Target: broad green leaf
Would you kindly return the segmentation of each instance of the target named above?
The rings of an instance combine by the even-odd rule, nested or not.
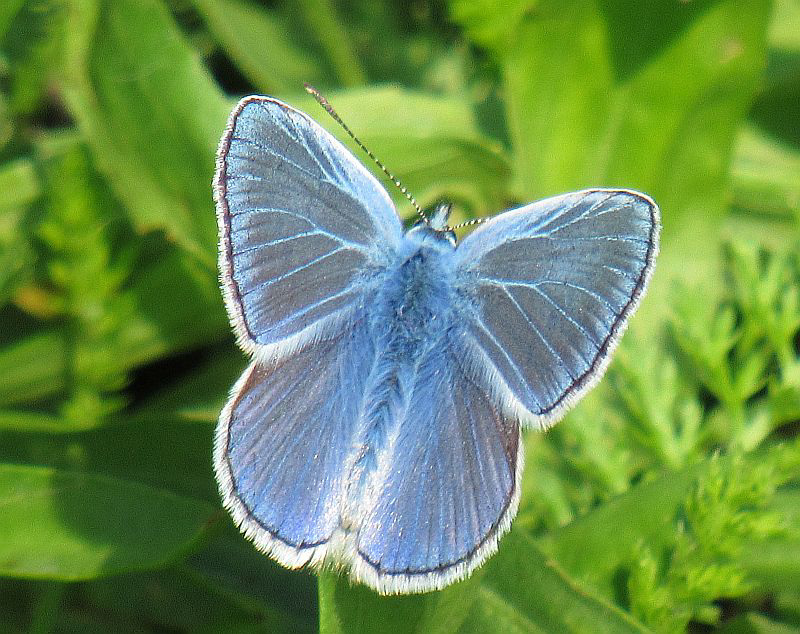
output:
[[[363,84],[365,80],[365,74],[361,63],[353,47],[353,39],[347,32],[343,19],[337,15],[331,0],[303,0],[297,3],[297,7],[311,32],[315,37],[326,56],[330,65],[343,85],[348,86]]]
[[[178,30],[162,3],[157,0],[76,0],[69,5],[71,10],[64,92],[69,108],[86,136],[101,171],[105,174],[120,199],[125,202],[134,224],[142,230],[164,229],[169,237],[202,261],[212,276],[215,263],[216,226],[210,188],[216,147],[230,107]]]
[[[265,634],[272,632],[314,632],[314,628],[290,614],[262,604],[241,602],[239,598],[208,584],[206,579],[180,564],[166,569],[100,580],[84,585],[84,600],[90,609],[112,613],[128,622],[134,622],[149,630],[192,632],[198,631],[215,632],[257,632]],[[266,593],[277,589],[264,588]]]
[[[131,292],[137,307],[137,319],[131,322],[120,345],[121,351],[131,365],[146,362],[173,352],[188,349],[217,340],[230,334],[230,330],[216,276],[211,276],[206,265],[173,248],[135,273],[131,282]]]
[[[91,421],[85,424],[76,421],[71,424],[66,422],[62,417],[47,413],[21,409],[13,410],[0,410],[0,431],[25,432],[42,432],[51,434],[68,433],[90,429],[96,425]]]
[[[25,206],[38,198],[41,193],[41,186],[32,160],[25,158],[19,158],[0,165],[0,191],[4,192],[0,200],[0,239],[4,239],[6,235],[14,227],[6,226],[9,210]]]
[[[0,192],[4,192],[0,199],[0,303],[14,293],[21,280],[31,271],[33,263],[33,251],[30,241],[30,230],[27,211],[28,206],[41,195],[41,186],[32,161],[27,158],[20,158],[0,164]],[[0,146],[2,143],[2,104],[0,104]]]
[[[67,428],[68,433],[53,434],[43,425],[44,429],[26,428],[21,425],[14,429],[0,428],[0,463],[35,464],[66,471],[92,472],[125,480],[135,480],[160,490],[165,490],[195,499],[205,500],[215,505],[219,505],[219,497],[211,466],[213,425],[188,424],[166,416],[161,419],[146,421],[115,422],[87,430]]]
[[[769,53],[758,96],[753,105],[750,116],[762,128],[769,131],[773,137],[789,143],[796,148],[800,143],[800,133],[796,124],[799,115],[800,75],[800,5],[796,0],[776,0],[769,30]]]
[[[444,634],[456,631],[466,617],[469,606],[477,599],[482,573],[480,569],[467,580],[450,586],[441,591],[422,594],[399,596],[381,596],[365,586],[352,583],[345,577],[329,571],[319,576],[320,634],[388,634],[395,633]]]
[[[248,0],[192,0],[206,21],[210,29],[225,51],[258,89],[265,94],[275,94],[296,92],[304,81],[314,83],[320,79],[319,63],[304,49],[297,46],[288,30],[287,19]]]
[[[28,0],[6,0],[4,3],[0,4],[0,42],[2,42],[8,33],[14,17],[22,8]]]
[[[800,23],[800,3],[796,0],[776,0],[769,30],[769,39],[770,45],[778,49],[789,50],[800,53],[800,29],[797,28]]]
[[[540,0],[449,0],[449,7],[452,18],[465,29],[471,40],[501,55],[514,41],[516,30],[526,14],[534,10]]]
[[[732,168],[733,205],[743,210],[779,219],[785,218],[794,219],[800,226],[800,151],[785,143],[772,138],[753,125],[744,125],[739,133]]]
[[[723,210],[724,178],[734,134],[748,104],[764,57],[766,24],[770,3],[766,0],[644,4],[631,1],[603,5],[581,1],[558,2],[543,0],[519,27],[515,41],[502,60],[518,187],[531,198],[595,185],[632,187],[652,194],[664,211],[666,236],[677,230],[681,219],[691,216],[718,218]]]
[[[244,353],[231,346],[219,351],[215,349],[211,359],[186,375],[155,390],[151,396],[132,411],[131,415],[135,420],[156,421],[166,418],[203,423],[215,423],[234,383],[248,365]]]
[[[105,476],[76,472],[67,472],[41,467],[0,464],[0,575],[14,577],[65,581],[97,578],[131,571],[159,567],[185,553],[197,543],[215,514],[214,508],[204,503],[139,484]]]
[[[600,506],[586,515],[541,539],[539,543],[568,573],[598,589],[606,597],[616,596],[615,575],[630,558],[638,542],[643,540],[650,546],[664,541],[663,535],[665,530],[672,530],[679,505],[684,501],[698,469],[691,469],[681,472],[669,472],[657,480],[636,486],[626,493]]]
[[[466,632],[502,631],[507,632],[568,632],[643,633],[648,631],[629,615],[597,595],[574,579],[554,561],[544,554],[530,537],[518,529],[502,539],[499,552],[488,564],[488,569],[482,579],[477,599],[471,603],[470,614],[459,631]]]
[[[472,111],[465,100],[440,96],[388,86],[343,91],[328,97],[347,124],[365,144],[403,183],[425,208],[442,199],[451,200],[468,211],[482,215],[498,212],[505,207],[509,172],[507,159],[497,144],[485,138],[479,130]],[[400,192],[359,148],[355,148],[338,125],[309,97],[302,97],[296,104],[335,135],[350,145],[353,152],[382,182],[396,202],[401,215],[408,217],[414,213]]]
[[[397,597],[381,597],[363,586],[353,585],[345,578],[329,573],[320,578],[321,630],[322,634],[353,632],[475,632],[490,631],[551,632],[555,631],[574,632],[592,631],[605,632],[643,632],[647,631],[629,616],[572,579],[541,551],[531,538],[518,530],[502,538],[499,552],[467,580],[434,593]]]
[[[61,0],[27,0],[19,6],[19,11],[14,14],[8,26],[6,37],[2,39],[4,15],[0,15],[0,48],[7,56],[10,69],[9,106],[12,111],[21,114],[29,114],[39,106],[52,79],[56,75],[63,48],[63,38],[66,22],[65,3]],[[11,5],[12,10],[18,3],[12,0]]]
[[[57,331],[41,332],[0,348],[0,375],[3,379],[0,383],[0,405],[7,406],[48,396],[62,389],[64,385],[65,355],[64,340]]]
[[[409,135],[391,136],[367,136],[370,148],[378,148],[381,154],[391,158],[392,169],[401,179],[403,184],[424,208],[429,208],[439,201],[451,202],[456,206],[449,222],[455,225],[468,217],[492,215],[507,208],[506,188],[509,171],[505,158],[489,145],[452,137],[424,138],[415,139]],[[396,203],[399,213],[406,218],[415,213],[400,192],[392,183],[384,182]]]
[[[245,539],[231,521],[224,523],[205,547],[191,556],[180,567],[182,572],[249,612],[263,615],[264,622],[272,624],[271,631],[317,631],[319,619],[316,608],[316,594],[317,578],[314,574],[284,568],[262,553],[256,550],[253,544]]]
[[[714,631],[720,634],[797,634],[798,629],[794,624],[784,623],[776,621],[756,612],[752,612],[745,615],[727,621],[723,626]]]
[[[453,136],[478,142],[484,138],[476,123],[474,114],[468,102],[463,99],[438,95],[392,85],[378,85],[344,90],[326,96],[342,117],[359,138],[365,135],[382,135],[391,137],[408,134],[416,138],[424,138]],[[325,127],[343,139],[348,137],[311,96],[302,93],[297,100],[293,99],[291,103],[307,113]]]

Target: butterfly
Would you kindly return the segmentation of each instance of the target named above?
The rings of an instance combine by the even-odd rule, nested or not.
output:
[[[242,532],[262,551],[289,568],[336,566],[382,594],[436,590],[465,577],[496,551],[518,509],[523,464],[521,426],[547,429],[599,379],[652,274],[660,230],[659,209],[647,195],[624,189],[591,189],[550,198],[501,213],[478,226],[459,243],[447,222],[448,204],[406,231],[385,188],[344,146],[307,115],[274,98],[253,96],[242,99],[232,112],[218,150],[214,189],[219,229],[219,268],[226,306],[240,346],[252,358],[221,413],[215,437],[214,466],[223,502]]]

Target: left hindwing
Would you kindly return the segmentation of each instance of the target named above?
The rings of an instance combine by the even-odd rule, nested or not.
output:
[[[475,308],[466,319],[465,352],[485,364],[491,376],[505,387],[505,403],[532,415],[540,426],[546,426],[599,378],[615,345],[650,278],[658,246],[659,212],[654,202],[646,196],[628,190],[589,190],[543,200],[495,217],[467,236],[455,252],[459,288]]]
[[[515,418],[503,413],[455,352],[459,337],[457,326],[442,344],[430,347],[420,359],[408,405],[397,422],[392,439],[376,470],[371,486],[372,494],[363,501],[361,527],[357,540],[354,567],[355,577],[384,592],[415,592],[440,588],[467,575],[496,550],[499,537],[508,529],[517,509],[522,462],[519,426]]]

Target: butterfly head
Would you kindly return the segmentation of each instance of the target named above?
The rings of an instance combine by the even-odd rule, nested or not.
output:
[[[455,247],[457,241],[455,232],[447,223],[453,205],[449,203],[439,203],[429,218],[419,221],[414,225],[409,234],[414,234],[425,240],[442,241]]]
[[[447,223],[452,209],[452,203],[439,203],[435,209],[428,222],[429,226],[436,231],[449,231],[450,229]]]

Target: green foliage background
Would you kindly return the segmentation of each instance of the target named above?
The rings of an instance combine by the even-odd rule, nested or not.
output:
[[[427,0],[375,2],[364,0],[2,0],[0,24],[0,630],[14,632],[646,632],[789,632],[800,628],[800,0]],[[342,135],[301,87],[308,80],[326,92],[348,123],[426,205],[454,199],[462,216],[487,215],[519,202],[590,186],[624,186],[650,193],[663,208],[663,247],[651,288],[605,380],[550,433],[526,435],[527,462],[520,514],[496,556],[468,580],[437,593],[384,599],[330,572],[320,577],[281,569],[245,542],[221,509],[209,461],[216,415],[245,360],[234,344],[217,287],[215,221],[210,189],[215,148],[231,106],[245,92],[277,94]],[[404,215],[410,208],[392,191]]]

